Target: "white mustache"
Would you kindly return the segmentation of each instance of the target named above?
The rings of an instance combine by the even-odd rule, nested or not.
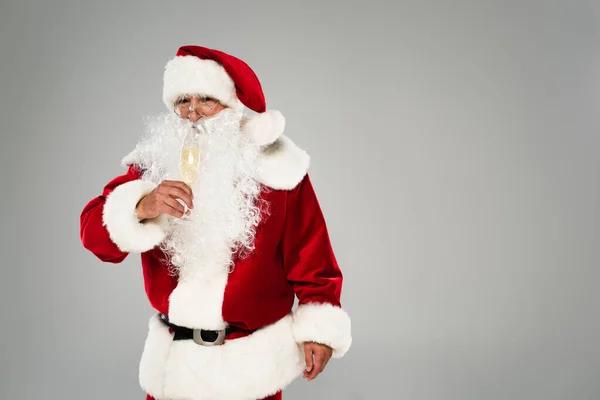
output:
[[[220,128],[222,129],[228,127],[234,126],[238,126],[238,128],[243,115],[240,110],[229,109],[225,109],[220,112],[212,116],[205,116],[196,121],[190,121],[192,126],[192,127],[204,132],[210,133],[210,131],[216,129]]]

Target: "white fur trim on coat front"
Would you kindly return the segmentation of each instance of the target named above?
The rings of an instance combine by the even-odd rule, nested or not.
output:
[[[225,328],[226,324],[222,317],[222,305],[228,277],[227,269],[222,266],[216,266],[212,268],[204,268],[200,266],[192,276],[180,277],[178,284],[169,297],[169,309],[168,314],[171,322],[177,325],[195,328],[218,330]]]
[[[251,138],[253,142],[261,146],[267,145],[272,143],[280,137],[285,128],[285,119],[279,110],[268,110],[263,113],[258,114],[247,118],[246,122],[243,126],[242,131]]]
[[[218,100],[229,107],[234,107],[239,103],[235,91],[235,84],[222,65],[213,60],[207,59],[203,59],[193,56],[176,56],[166,64],[163,79],[163,102],[171,112],[176,101],[179,96],[187,94],[199,94],[212,97]]]
[[[305,366],[303,348],[295,342],[292,330],[292,317],[288,315],[275,323],[259,330],[248,336],[227,341],[222,346],[201,346],[190,340],[173,341],[167,326],[162,323],[155,314],[150,320],[149,331],[140,362],[139,379],[141,388],[157,400],[214,400],[218,399],[237,400],[254,400],[266,397],[283,389],[302,373]]]
[[[258,157],[259,169],[259,176],[258,181],[268,187],[278,190],[290,190],[297,186],[306,174],[308,170],[310,162],[310,156],[285,135],[281,135],[276,141],[262,150]]]
[[[135,180],[118,185],[107,197],[103,209],[103,222],[113,242],[124,252],[144,252],[153,248],[161,242],[165,236],[166,217],[162,215],[154,219],[141,222],[136,213],[136,206],[140,199],[153,190],[156,185],[150,182],[141,180]]]
[[[327,345],[333,348],[333,358],[340,358],[347,352],[350,347],[352,341],[351,334],[351,322],[349,316],[342,308],[334,306],[328,303],[309,303],[298,306],[298,310],[294,314],[293,330],[296,341],[300,343],[311,341]]]

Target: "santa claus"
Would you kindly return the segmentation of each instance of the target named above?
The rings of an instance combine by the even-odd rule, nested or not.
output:
[[[283,134],[284,118],[279,111],[267,110],[260,82],[247,63],[223,52],[197,46],[183,46],[167,64],[164,73],[163,100],[169,112],[147,119],[144,135],[133,151],[122,160],[128,172],[111,180],[100,195],[88,202],[81,214],[81,238],[83,246],[104,262],[120,263],[131,253],[140,253],[147,296],[154,309],[139,366],[139,382],[148,399],[215,400],[281,399],[281,391],[301,374],[310,381],[320,373],[330,359],[344,356],[351,344],[350,320],[340,303],[342,276],[330,244],[326,224],[307,171],[310,157]]]

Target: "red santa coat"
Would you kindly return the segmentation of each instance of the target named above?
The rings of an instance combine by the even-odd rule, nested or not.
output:
[[[135,151],[123,160],[128,172],[111,180],[100,195],[89,202],[81,214],[81,238],[83,246],[104,262],[120,263],[131,253],[140,253],[146,293],[150,303],[156,311],[168,315],[173,323],[191,328],[222,329],[228,324],[244,329],[231,334],[222,346],[204,347],[191,340],[173,341],[168,327],[161,322],[157,314],[150,317],[149,330],[140,362],[139,378],[142,389],[157,399],[258,399],[275,393],[284,388],[303,372],[304,366],[303,342],[312,341],[332,346],[334,358],[342,357],[351,346],[350,318],[341,307],[342,274],[332,250],[324,217],[307,172],[310,157],[288,138],[282,135],[269,149],[260,154],[261,172],[259,182],[271,190],[263,191],[262,198],[269,202],[269,214],[260,221],[255,238],[255,251],[250,257],[236,260],[232,273],[225,268],[204,271],[193,280],[181,281],[170,273],[163,253],[157,246],[164,238],[165,216],[141,223],[135,213],[136,203],[156,186],[141,179],[141,172],[137,166]],[[299,301],[299,309],[292,311],[295,295]]]

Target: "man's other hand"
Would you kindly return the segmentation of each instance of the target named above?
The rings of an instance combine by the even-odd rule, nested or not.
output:
[[[323,344],[312,342],[305,342],[304,344],[306,368],[304,372],[304,378],[310,382],[322,372],[330,359],[333,351],[331,347]]]

